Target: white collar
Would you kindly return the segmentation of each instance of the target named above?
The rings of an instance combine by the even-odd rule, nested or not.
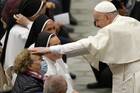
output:
[[[112,22],[112,23],[116,22],[116,20],[122,15],[117,15]]]

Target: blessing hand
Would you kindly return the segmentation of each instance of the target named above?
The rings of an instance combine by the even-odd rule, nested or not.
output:
[[[30,48],[28,49],[31,53],[36,54],[43,54],[50,53],[49,48],[45,47],[37,47],[35,48]]]

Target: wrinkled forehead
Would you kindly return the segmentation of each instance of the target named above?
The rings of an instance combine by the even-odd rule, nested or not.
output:
[[[106,14],[104,13],[103,13],[93,10],[93,17],[96,18],[102,17],[102,16]]]

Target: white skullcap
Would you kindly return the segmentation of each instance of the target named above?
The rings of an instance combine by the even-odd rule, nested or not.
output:
[[[95,6],[94,10],[98,12],[105,13],[107,13],[117,11],[116,7],[109,1],[103,1],[101,2]]]

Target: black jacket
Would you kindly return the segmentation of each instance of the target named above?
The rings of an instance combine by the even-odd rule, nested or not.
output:
[[[134,8],[133,8],[131,13],[130,16],[131,17],[132,17],[138,20],[139,22],[140,20],[140,1],[136,1]]]
[[[16,79],[15,84],[11,93],[43,93],[43,80],[41,80],[26,74],[18,74],[17,78]]]

